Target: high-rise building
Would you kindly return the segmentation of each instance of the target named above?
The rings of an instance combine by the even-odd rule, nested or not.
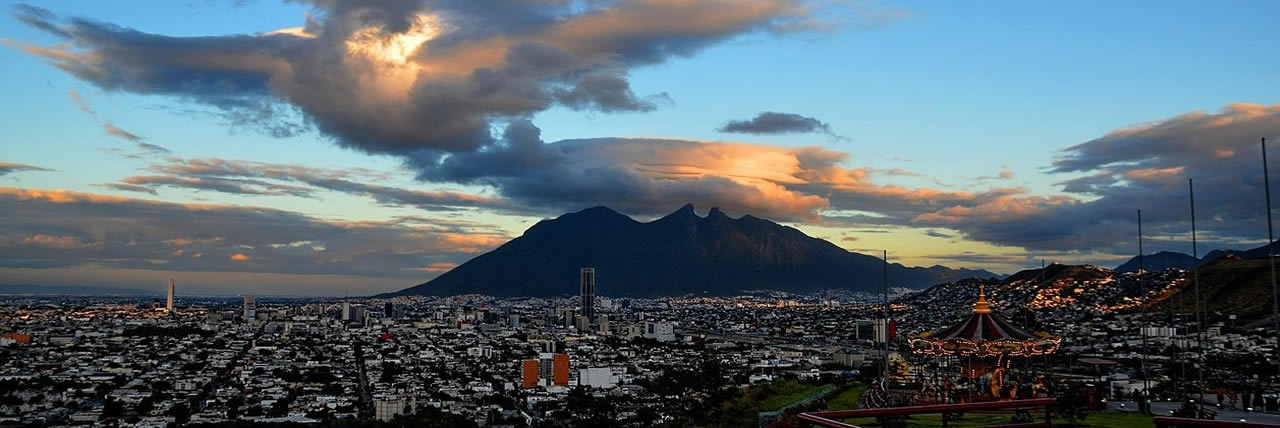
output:
[[[172,313],[174,309],[175,282],[174,278],[170,278],[167,292],[167,296],[166,311]]]
[[[550,381],[551,384],[562,386],[567,386],[569,381],[569,355],[561,353],[541,353],[536,364],[539,379]],[[527,362],[525,367],[529,367]]]
[[[256,319],[256,297],[252,295],[245,295],[243,298],[243,317],[245,321],[250,321]]]
[[[594,319],[595,315],[595,272],[594,268],[585,267],[580,269],[580,287],[581,315],[585,316],[589,319]]]
[[[344,302],[343,304],[341,316],[342,321],[351,321],[351,306],[349,302]]]
[[[539,377],[539,361],[532,359],[525,359],[522,364],[523,371],[522,376],[522,386],[526,389],[534,388],[538,383]]]
[[[590,329],[590,318],[583,315],[578,315],[575,320],[575,328],[578,333],[587,333]]]
[[[393,319],[395,314],[394,311],[394,306],[392,302],[386,302],[384,305],[384,318],[389,319]]]

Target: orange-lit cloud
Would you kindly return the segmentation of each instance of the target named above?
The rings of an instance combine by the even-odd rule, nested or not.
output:
[[[250,256],[247,255],[242,253],[235,253],[229,257],[229,260],[238,262],[241,261],[246,261],[250,260]]]

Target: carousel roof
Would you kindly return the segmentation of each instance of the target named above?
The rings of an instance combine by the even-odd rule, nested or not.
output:
[[[1025,356],[1051,354],[1056,351],[1061,341],[1059,337],[1041,336],[1030,332],[993,313],[985,296],[985,287],[982,287],[972,313],[968,318],[953,326],[933,334],[910,340],[912,349],[917,352],[936,355],[986,356],[1005,355],[1018,355]]]
[[[972,314],[960,323],[931,335],[936,340],[959,339],[966,339],[972,341],[992,341],[1004,339],[1011,340],[1025,340],[1038,339],[1038,336],[1013,324],[999,315],[992,313],[990,306],[985,297],[985,289],[981,287],[979,297]]]

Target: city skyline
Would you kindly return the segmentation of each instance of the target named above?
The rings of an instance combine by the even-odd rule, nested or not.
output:
[[[539,220],[601,204],[640,219],[653,219],[686,204],[779,221],[844,248],[873,255],[886,247],[895,263],[1014,272],[1048,261],[1116,266],[1136,254],[1134,210],[1143,209],[1147,252],[1190,252],[1185,180],[1196,179],[1201,249],[1247,249],[1267,242],[1259,139],[1280,137],[1280,63],[1265,19],[1280,12],[1275,2],[1074,4],[872,2],[847,5],[790,1],[496,3],[471,7],[411,1],[359,6],[262,0],[241,2],[131,2],[126,4],[6,3],[0,22],[0,58],[11,71],[0,87],[16,101],[0,106],[0,124],[13,132],[0,152],[0,274],[11,284],[82,285],[162,290],[168,277],[184,283],[180,295],[368,295],[418,285],[517,236]]]

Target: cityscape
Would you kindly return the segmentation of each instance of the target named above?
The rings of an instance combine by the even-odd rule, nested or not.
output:
[[[1280,1],[985,2],[770,0],[139,0],[127,2],[8,2],[0,5],[1,104],[0,185],[0,428],[95,427],[179,428],[592,427],[915,428],[1031,427],[1244,428],[1280,426],[1280,287],[1269,162],[1280,136],[1280,40],[1272,32]]]

